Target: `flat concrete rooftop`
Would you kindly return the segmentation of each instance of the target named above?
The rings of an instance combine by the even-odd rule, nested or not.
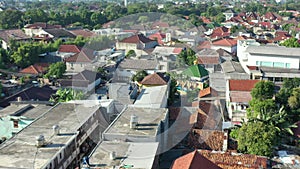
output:
[[[91,165],[101,169],[104,168],[108,168],[114,166],[133,165],[134,169],[138,168],[143,169],[151,169],[153,165],[158,147],[158,143],[157,142],[149,143],[144,143],[124,142],[103,141],[102,143],[98,145],[98,146],[90,157],[90,163]],[[110,155],[113,151],[115,154],[115,159],[110,159]]]
[[[65,103],[59,103],[48,111],[44,113],[40,116],[31,124],[7,141],[0,145],[0,168],[42,168],[61,150],[76,136],[77,130],[91,115],[99,109],[99,106],[92,106],[88,107],[88,105]],[[36,137],[40,135],[44,135],[46,143],[45,147],[37,148],[36,145]],[[60,135],[54,135],[52,127],[55,125],[59,125],[60,129]]]
[[[160,122],[166,119],[166,115],[168,110],[164,108],[143,108],[132,106],[128,106],[115,120],[108,128],[104,134],[121,135],[143,136],[156,136],[157,134],[157,130],[159,126]],[[132,115],[134,115],[138,117],[138,124],[137,129],[131,129],[130,126],[130,119]]]

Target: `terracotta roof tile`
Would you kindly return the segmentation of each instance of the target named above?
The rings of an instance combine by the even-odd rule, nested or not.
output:
[[[221,118],[221,114],[220,112],[212,102],[200,101],[198,101],[198,103],[197,107],[199,108],[198,110],[197,117],[197,121],[194,128],[197,129],[206,129],[213,130],[220,129],[220,125],[222,121]]]
[[[76,36],[81,36],[86,38],[96,36],[94,35],[96,34],[91,31],[83,29],[77,29],[75,30],[70,30],[70,32]]]
[[[229,46],[230,47],[238,45],[237,44],[237,40],[233,39],[219,39],[221,40],[217,40],[212,43],[213,45],[218,46]]]
[[[211,42],[209,41],[204,41],[196,47],[198,48],[196,49],[200,49],[198,50],[203,49],[210,49],[211,47]]]
[[[160,43],[160,45],[164,44],[163,39],[167,38],[166,37],[166,35],[159,32],[156,33],[149,36],[149,39],[157,41],[159,45]]]
[[[20,73],[28,74],[32,74],[36,75],[40,74],[45,73],[47,69],[49,66],[49,64],[45,63],[37,63],[33,65],[31,65],[28,67],[21,70]]]
[[[216,65],[220,63],[219,58],[219,57],[202,56],[199,56],[197,62],[198,60],[198,64],[202,64],[206,65],[208,64],[212,65],[210,64]]]
[[[197,96],[200,98],[204,98],[202,97],[208,96],[217,97],[218,95],[217,91],[211,87],[208,87],[204,89],[199,91],[199,95]]]
[[[58,52],[75,53],[79,53],[81,50],[81,48],[75,45],[60,45],[59,50],[58,48]]]
[[[31,38],[25,34],[21,29],[11,29],[9,30],[1,30],[0,33],[0,38],[6,42],[9,42],[11,39],[16,40],[28,40]]]
[[[209,150],[222,151],[223,149],[223,147],[224,139],[228,139],[224,136],[225,133],[221,131],[213,130],[206,130],[194,129],[189,133],[188,142],[188,146],[195,149],[202,149]]]
[[[259,82],[259,80],[231,80],[233,79],[229,80],[229,90],[232,91],[251,91],[254,87],[257,82]]]
[[[267,168],[267,163],[268,161],[266,157],[256,156],[258,155],[243,154],[239,154],[227,152],[213,152],[209,150],[200,150],[199,153],[208,159],[224,169],[252,169]]]
[[[141,34],[137,34],[139,35],[134,35],[130,37],[124,39],[119,42],[124,43],[132,43],[136,44],[141,42],[142,43],[148,43],[154,41],[150,39]]]
[[[168,84],[168,82],[170,79],[170,77],[163,73],[157,72],[159,73],[156,73],[148,75],[145,77],[144,78],[141,82],[141,84],[146,85],[164,85]]]
[[[230,94],[230,101],[233,102],[237,102],[248,103],[252,98],[251,93],[250,95],[250,91],[231,91]]]
[[[95,59],[94,52],[92,49],[84,48],[83,48],[80,53],[78,53],[70,57],[65,59],[66,62],[91,62]]]
[[[38,29],[40,28],[45,29],[61,28],[63,27],[60,25],[53,25],[41,22],[36,22],[36,23],[25,25],[25,28]]]
[[[201,155],[200,154],[197,150],[194,151],[178,158],[173,162],[171,169],[222,169],[219,167],[215,164],[206,158]]]

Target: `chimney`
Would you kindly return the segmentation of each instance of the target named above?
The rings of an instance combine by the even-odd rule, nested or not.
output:
[[[37,147],[41,147],[45,145],[45,139],[43,135],[40,135],[36,137],[36,145]]]
[[[134,115],[131,115],[130,122],[130,128],[132,129],[136,129],[138,124],[138,116]]]
[[[54,136],[55,135],[59,135],[60,131],[60,127],[57,125],[55,125],[52,127],[53,131]]]
[[[109,156],[110,160],[114,160],[116,157],[116,152],[112,151],[112,153],[111,151],[109,155],[111,156]]]

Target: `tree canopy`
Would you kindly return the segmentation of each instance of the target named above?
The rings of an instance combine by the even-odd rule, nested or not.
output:
[[[132,81],[134,81],[139,82],[143,80],[146,75],[147,77],[148,73],[144,70],[140,70],[142,71],[138,71],[135,75],[132,76]]]
[[[45,74],[46,79],[47,78],[51,77],[56,78],[61,78],[65,72],[66,71],[66,67],[65,63],[61,62],[56,62],[58,63],[54,63],[49,66],[49,69],[47,74]]]

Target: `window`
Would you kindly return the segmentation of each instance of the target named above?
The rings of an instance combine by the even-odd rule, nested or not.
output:
[[[273,62],[262,61],[261,64],[261,66],[272,67],[273,67]]]
[[[234,105],[231,105],[231,109],[234,110]]]
[[[261,66],[261,62],[260,61],[256,61],[256,66]]]
[[[288,68],[290,68],[290,63],[286,63],[285,67]]]
[[[285,64],[281,62],[274,62],[273,65],[273,67],[284,68],[285,66]]]

